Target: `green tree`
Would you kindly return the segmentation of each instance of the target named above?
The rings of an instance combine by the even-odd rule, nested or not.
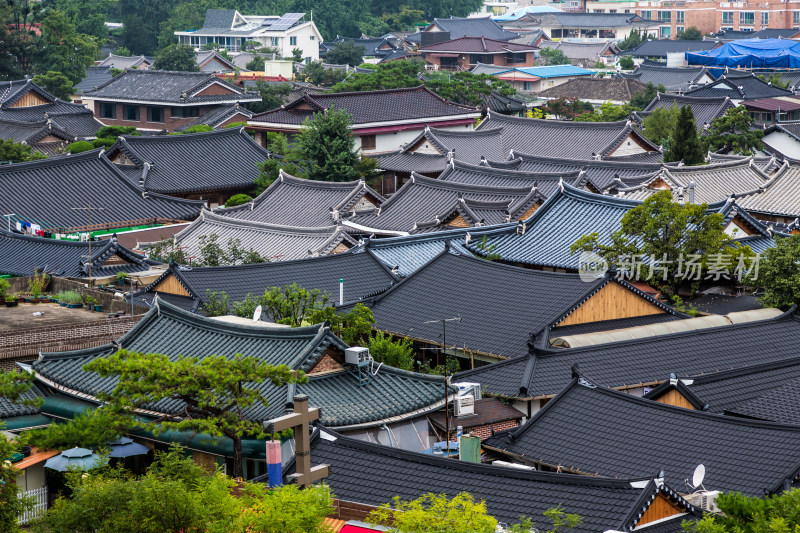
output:
[[[680,107],[678,118],[668,149],[664,155],[665,162],[672,162],[683,161],[684,164],[691,166],[703,164],[705,161],[705,155],[698,135],[693,112],[691,106],[687,105]]]
[[[702,40],[703,36],[702,32],[695,26],[690,26],[683,31],[677,33],[676,38],[680,40]]]
[[[790,84],[790,80],[784,80],[780,74],[781,73],[776,73],[768,73],[768,75],[758,75],[757,77],[765,82],[777,87],[787,89]]]
[[[357,46],[353,41],[348,40],[337,43],[325,56],[326,63],[342,65],[345,64],[354,67],[362,63],[365,51],[364,46]]]
[[[133,420],[124,413],[115,412],[107,408],[99,408],[79,413],[71,420],[61,423],[54,423],[44,428],[28,431],[23,434],[25,442],[41,448],[60,449],[67,449],[75,447],[81,447],[90,449],[106,447],[109,442],[118,438],[134,426]]]
[[[723,493],[718,496],[715,503],[722,513],[716,514],[706,514],[701,520],[685,521],[682,526],[687,533],[753,533],[768,532],[779,533],[797,531],[800,527],[800,489],[794,488],[779,494],[771,495],[760,498],[744,496],[739,493]]]
[[[67,147],[67,151],[71,154],[77,154],[81,153],[95,149],[95,145],[91,142],[85,141],[75,141],[77,142],[70,143]]]
[[[131,57],[132,55],[130,51],[130,50],[123,46],[116,48],[113,53],[114,55],[127,57]]]
[[[616,106],[608,101],[602,104],[600,108],[591,113],[586,113],[575,117],[575,121],[600,122],[613,122],[627,119],[633,109],[631,105],[627,104]]]
[[[402,338],[394,340],[391,335],[385,334],[381,331],[376,331],[369,341],[369,346],[370,354],[374,360],[392,367],[410,371],[414,371],[414,355],[413,342],[407,338]]]
[[[197,432],[230,439],[233,443],[233,477],[243,477],[242,439],[246,437],[265,438],[261,421],[248,420],[244,414],[253,407],[265,407],[269,404],[257,387],[267,381],[277,386],[307,381],[304,374],[285,365],[272,366],[254,358],[238,354],[231,358],[213,355],[201,359],[179,356],[175,359],[159,354],[147,354],[121,350],[108,357],[95,359],[83,367],[87,372],[95,372],[102,377],[115,377],[118,381],[112,392],[97,395],[119,412],[131,412],[135,409],[164,401],[179,402],[186,406],[177,413],[164,415],[146,424],[155,434],[170,430]]]
[[[699,255],[698,262],[708,264],[710,258],[725,251],[731,240],[724,231],[724,216],[718,213],[707,213],[707,204],[673,203],[671,190],[664,190],[650,196],[640,205],[629,211],[622,217],[620,229],[612,233],[610,244],[600,244],[598,232],[584,235],[569,248],[572,254],[584,251],[596,253],[621,270],[627,270],[631,278],[648,280],[652,283],[670,288],[672,294],[676,294],[684,279],[680,261],[686,261],[694,254]],[[638,270],[631,268],[632,258],[636,253],[645,258],[652,258],[656,263],[656,268],[651,269],[647,266]],[[693,289],[699,284],[699,280],[693,280]]]
[[[643,120],[643,132],[646,137],[653,142],[661,146],[664,150],[668,149],[673,133],[674,133],[680,111],[680,106],[674,105],[667,108],[656,108]]]
[[[646,39],[646,35],[644,35],[644,32],[640,33],[639,31],[631,31],[627,37],[623,40],[618,43],[618,47],[622,50],[629,50],[635,48],[641,44]]]
[[[174,44],[164,49],[157,54],[153,66],[154,69],[163,70],[193,72],[199,71],[194,50],[190,45]]]
[[[230,308],[230,300],[228,295],[223,291],[218,292],[207,289],[206,292],[206,299],[201,307],[203,314],[209,317],[224,316],[229,314]]]
[[[561,49],[544,47],[539,52],[542,65],[561,65],[570,64],[570,60]]]
[[[0,140],[0,163],[14,163],[31,161],[46,158],[46,156],[33,150],[31,146],[19,143],[15,143],[13,139]]]
[[[87,2],[80,0],[56,0],[51,2],[51,6],[63,12],[76,27],[77,32],[93,36],[98,40],[103,40],[108,38],[109,32],[105,25],[112,4],[112,0],[99,0],[91,2]]]
[[[67,102],[71,101],[70,96],[74,93],[73,84],[71,80],[59,72],[49,71],[45,74],[40,74],[33,77],[33,82],[38,85],[44,88],[55,96]]]
[[[724,115],[714,120],[706,132],[705,138],[706,146],[710,151],[726,153],[730,152],[743,155],[751,155],[756,151],[764,148],[761,140],[763,136],[763,130],[753,128],[753,121],[748,112],[747,107],[739,106],[728,109]]]
[[[225,204],[226,208],[230,207],[234,207],[240,205],[245,204],[251,201],[252,197],[246,194],[237,194],[230,197]]]
[[[303,59],[303,53],[302,49],[296,48],[295,47],[292,51],[292,57],[293,61],[297,62],[301,62]]]
[[[632,57],[627,55],[625,56],[621,56],[619,60],[619,67],[624,70],[634,70],[634,61]]]
[[[344,110],[339,110],[332,106],[324,113],[314,113],[313,118],[306,120],[299,136],[299,140],[309,179],[338,182],[351,181],[360,178],[356,169],[358,162],[358,149],[354,145],[351,126],[351,115]]]
[[[265,56],[257,54],[254,54],[252,59],[245,65],[245,70],[252,71],[263,72],[265,68],[265,62],[268,58]]]
[[[292,88],[291,83],[271,83],[264,81],[258,81],[256,84],[256,89],[261,97],[261,102],[257,102],[249,104],[249,108],[255,113],[259,113],[275,109],[282,106],[291,92]],[[261,67],[263,70],[263,63]]]
[[[103,126],[94,134],[98,138],[108,138],[116,140],[120,136],[141,136],[142,134],[133,126]]]
[[[31,399],[24,396],[31,388],[35,380],[35,375],[27,372],[11,371],[6,372],[0,372],[0,398],[3,398],[11,402],[29,406],[40,407],[43,402],[43,398],[37,398]],[[3,288],[0,284],[0,292]],[[0,457],[6,457],[1,454]]]
[[[33,503],[30,499],[22,496],[18,491],[16,480],[20,471],[10,464],[0,466],[0,531],[11,533],[21,532],[18,521],[18,515],[31,507]],[[5,461],[19,450],[19,444],[0,436],[0,457]],[[0,424],[1,431],[4,424]]]
[[[272,322],[298,327],[308,320],[310,315],[326,307],[330,297],[318,289],[307,290],[295,283],[281,287],[271,287],[266,289],[261,299],[262,310],[265,316]]]
[[[579,100],[576,98],[569,98],[562,97],[548,101],[546,105],[542,107],[542,111],[547,114],[553,114],[557,119],[566,120],[572,120],[581,115],[593,113],[594,108],[590,103]]]
[[[632,107],[638,110],[645,109],[656,97],[658,92],[665,93],[666,91],[665,87],[660,84],[656,87],[652,82],[648,82],[645,87],[644,91],[636,93],[632,98],[630,103]]]
[[[55,10],[50,12],[41,24],[41,37],[37,43],[36,65],[34,69],[38,72],[59,72],[65,76],[74,84],[83,79],[86,67],[92,65],[98,54],[100,48],[95,38],[91,36],[77,33],[74,25],[61,11]]]
[[[775,307],[785,310],[795,304],[800,304],[800,269],[797,264],[800,257],[800,235],[792,235],[792,236],[776,240],[776,246],[766,251],[759,268],[758,278],[754,282],[765,291],[759,302],[766,307]]]
[[[426,87],[442,98],[456,103],[473,106],[478,106],[495,91],[503,95],[510,96],[517,92],[505,81],[487,74],[477,74],[467,71],[461,71],[454,73],[444,73],[439,77],[434,77],[425,83]]]
[[[394,61],[389,63],[376,65],[369,73],[357,73],[353,74],[343,81],[333,86],[334,92],[344,92],[365,91],[411,87],[419,86],[421,82],[418,77],[424,67],[422,61]]]
[[[375,322],[371,309],[358,302],[351,310],[346,313],[336,313],[334,306],[328,306],[321,308],[314,308],[307,315],[307,321],[311,323],[318,323],[329,322],[332,331],[346,343],[352,345],[362,343],[369,338],[373,326]]]

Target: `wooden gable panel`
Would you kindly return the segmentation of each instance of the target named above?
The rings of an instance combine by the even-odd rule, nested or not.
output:
[[[671,501],[660,492],[650,505],[636,525],[638,527],[642,525],[685,513],[686,509]]]
[[[591,297],[561,322],[558,326],[574,325],[606,320],[635,317],[663,313],[667,312],[640,296],[614,282],[610,282]]]
[[[459,227],[463,228],[472,227],[461,214],[457,214],[450,219],[446,221],[444,225],[455,227]]]
[[[673,389],[654,400],[657,402],[665,404],[694,410],[694,407],[681,393],[674,389]]]
[[[169,274],[151,290],[155,292],[160,292],[177,295],[191,297],[191,296],[188,292],[172,274]]]
[[[107,259],[101,266],[116,266],[121,265],[128,264],[127,260],[117,254],[114,254]]]
[[[537,211],[541,204],[537,202],[526,210],[518,219],[519,220],[526,220],[533,214]]]
[[[218,83],[212,83],[212,84],[196,94],[196,96],[224,95],[235,94],[237,93],[230,88],[222,85]]]
[[[37,93],[33,91],[29,91],[13,104],[9,107],[15,108],[28,107],[42,105],[50,103],[49,101]]]

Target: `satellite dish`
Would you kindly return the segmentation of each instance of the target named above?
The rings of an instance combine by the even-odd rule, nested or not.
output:
[[[253,319],[254,323],[260,320],[261,319],[262,311],[262,306],[258,305],[254,312]]]
[[[693,486],[696,488],[702,485],[706,472],[704,464],[699,464],[694,471],[692,482]]]

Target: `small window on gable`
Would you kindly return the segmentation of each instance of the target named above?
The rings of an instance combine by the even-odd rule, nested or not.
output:
[[[376,135],[363,135],[360,137],[361,141],[361,146],[362,150],[372,150],[376,149]]]

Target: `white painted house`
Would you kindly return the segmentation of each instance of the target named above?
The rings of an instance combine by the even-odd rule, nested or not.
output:
[[[208,9],[203,26],[199,29],[174,32],[180,43],[190,45],[199,50],[209,43],[216,43],[230,52],[235,53],[244,51],[244,43],[250,41],[258,42],[261,47],[276,48],[283,57],[291,57],[294,49],[301,49],[304,61],[309,62],[319,59],[319,45],[322,40],[322,36],[312,20],[306,20],[306,13],[287,13],[281,16],[242,15],[236,10]]]

